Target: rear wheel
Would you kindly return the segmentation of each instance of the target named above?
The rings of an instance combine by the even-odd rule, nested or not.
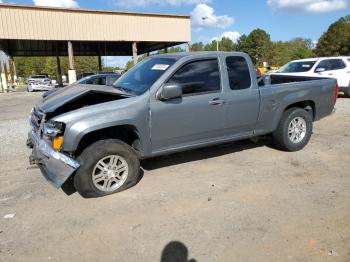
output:
[[[86,148],[78,158],[78,160],[81,165],[74,178],[74,184],[76,189],[82,196],[87,198],[96,197],[100,197],[122,191],[134,185],[138,182],[140,174],[140,166],[138,156],[134,149],[122,141],[114,139],[105,140],[99,141]]]
[[[313,124],[312,118],[312,114],[303,109],[299,108],[290,108],[283,113],[282,117],[278,126],[276,130],[273,134],[273,138],[276,146],[283,150],[292,152],[300,150],[304,148],[310,140],[312,132]]]

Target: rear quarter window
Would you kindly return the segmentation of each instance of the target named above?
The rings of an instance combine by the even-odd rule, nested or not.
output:
[[[245,58],[244,57],[236,56],[226,57],[226,63],[229,80],[230,88],[232,90],[238,90],[247,89],[251,87],[251,80],[249,68],[248,64]]]

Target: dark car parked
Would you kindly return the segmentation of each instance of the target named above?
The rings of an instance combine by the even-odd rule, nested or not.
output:
[[[85,84],[83,85],[93,85],[108,86],[112,86],[115,81],[120,77],[120,74],[114,73],[98,73],[100,74],[91,75],[83,78],[79,80],[71,85],[69,86]],[[43,93],[43,98],[45,98],[51,94],[56,92],[57,91],[63,89],[60,87],[58,87]]]

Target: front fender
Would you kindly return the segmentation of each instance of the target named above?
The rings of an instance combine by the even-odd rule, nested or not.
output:
[[[151,150],[150,142],[149,119],[149,109],[148,96],[132,98],[87,107],[64,114],[54,119],[56,121],[62,122],[66,124],[64,135],[64,140],[62,150],[71,153],[75,152],[82,138],[89,133],[107,128],[126,125],[135,127],[141,140],[140,142],[145,150]]]

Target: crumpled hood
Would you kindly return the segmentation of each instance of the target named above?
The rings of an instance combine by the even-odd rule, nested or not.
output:
[[[41,112],[46,113],[51,113],[63,106],[69,103],[71,103],[84,97],[84,96],[96,94],[96,95],[101,94],[106,95],[110,94],[112,96],[128,96],[128,95],[115,88],[107,86],[83,85],[72,85],[74,86],[69,86],[62,89],[52,94],[43,100],[37,107]]]

